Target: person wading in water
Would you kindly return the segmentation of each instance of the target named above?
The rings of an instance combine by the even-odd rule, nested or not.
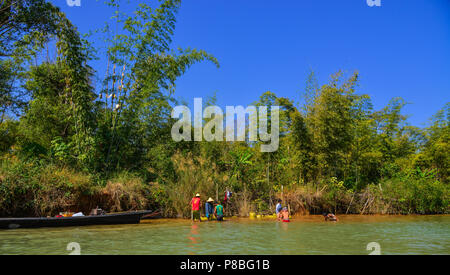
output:
[[[280,213],[281,219],[282,217],[282,222],[290,222],[289,215],[289,213],[287,207],[284,207]]]
[[[191,218],[193,222],[194,221],[196,220],[194,219],[198,219],[200,223],[201,222],[200,211],[200,205],[201,203],[200,194],[197,193],[195,197],[191,200],[192,212]]]
[[[278,220],[281,220],[281,212],[283,208],[281,202],[283,201],[280,199],[277,200],[276,211],[276,215]]]
[[[213,218],[214,210],[213,204],[214,200],[211,198],[209,198],[205,204],[205,214],[208,220],[211,220]]]
[[[223,210],[224,210],[223,206],[222,206],[219,201],[216,205],[215,209],[214,214],[216,217],[217,221],[223,221],[224,214]]]
[[[328,213],[323,213],[323,215],[325,219],[325,221],[330,221],[337,222],[338,220],[338,219],[334,214],[330,213],[326,214]]]

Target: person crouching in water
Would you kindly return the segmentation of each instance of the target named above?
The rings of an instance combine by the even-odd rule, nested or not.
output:
[[[219,221],[223,221],[224,213],[224,209],[222,205],[218,202],[215,207],[215,209],[214,214],[218,222]]]
[[[282,222],[290,222],[289,215],[289,213],[287,207],[284,207],[280,213],[281,219],[282,217]]]
[[[328,213],[323,213],[323,215],[325,219],[325,221],[330,221],[337,222],[338,220],[338,219],[334,214],[330,213],[326,214]]]
[[[212,220],[214,212],[214,208],[213,204],[214,200],[211,198],[209,198],[205,204],[205,214],[208,220]]]

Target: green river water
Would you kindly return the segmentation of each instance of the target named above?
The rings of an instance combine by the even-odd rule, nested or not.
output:
[[[367,244],[374,242],[378,243],[380,254],[450,254],[450,216],[349,216],[340,216],[340,221],[336,223],[326,222],[319,216],[310,216],[293,219],[291,223],[282,223],[270,220],[230,219],[222,223],[214,222],[193,223],[187,220],[148,220],[136,225],[80,227],[75,228],[0,230],[0,254],[70,254],[67,244],[75,242],[79,244],[80,254],[158,254],[197,255],[208,254],[231,255],[248,254],[255,255],[278,254],[368,254],[375,251],[367,251]]]

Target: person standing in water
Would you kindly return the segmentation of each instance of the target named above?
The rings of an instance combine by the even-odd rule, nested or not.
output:
[[[214,200],[211,198],[209,198],[205,204],[205,214],[208,220],[211,220],[213,218],[214,210],[213,204]]]
[[[276,215],[278,220],[281,220],[281,215],[282,207],[283,209],[281,202],[283,201],[280,199],[277,200],[276,211]]]
[[[191,216],[192,221],[195,221],[197,218],[201,223],[200,207],[201,201],[200,196],[201,195],[197,193],[195,197],[191,200],[192,212],[192,218]]]
[[[220,203],[219,201],[216,205],[215,209],[214,214],[216,217],[217,221],[223,221],[224,214],[223,212],[224,208],[223,207]]]

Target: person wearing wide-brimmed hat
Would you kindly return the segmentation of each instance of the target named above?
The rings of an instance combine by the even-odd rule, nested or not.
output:
[[[213,216],[214,210],[213,204],[214,200],[211,197],[206,201],[205,206],[205,214],[208,220],[211,220]]]
[[[201,202],[200,195],[198,192],[193,199],[191,201],[192,210],[191,214],[191,218],[194,222],[195,219],[197,219],[201,222],[200,208]]]

